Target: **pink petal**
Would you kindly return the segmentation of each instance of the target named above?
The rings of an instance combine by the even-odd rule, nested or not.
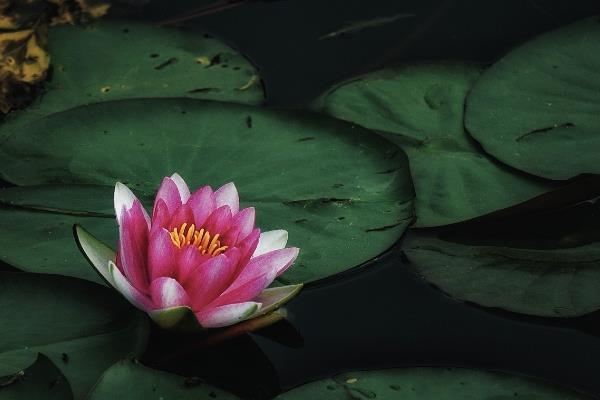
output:
[[[205,186],[193,193],[187,203],[193,211],[195,226],[201,227],[209,216],[216,208],[216,201],[212,190],[209,186]]]
[[[196,270],[191,273],[185,283],[185,287],[192,300],[192,309],[197,311],[220,295],[231,281],[232,276],[235,266],[227,257],[224,253],[214,257],[200,265]]]
[[[243,240],[236,245],[236,247],[240,252],[240,259],[238,262],[238,267],[235,273],[236,278],[246,266],[258,244],[258,239],[260,236],[260,229],[256,228]]]
[[[236,247],[234,247],[226,250],[225,254],[230,262],[236,266],[236,269],[240,261],[242,256],[242,253],[240,249]]]
[[[156,309],[161,309],[182,306],[188,306],[190,303],[190,299],[184,288],[180,284],[179,282],[172,278],[162,277],[152,281],[150,288],[151,295],[155,310]]]
[[[123,214],[126,211],[128,211],[132,208],[135,201],[139,201],[129,188],[120,182],[117,182],[115,186],[114,197],[114,204],[115,212],[119,226],[122,224]],[[148,225],[150,220],[146,212],[142,207],[143,214],[146,221]]]
[[[229,206],[225,205],[216,209],[208,218],[204,224],[203,227],[210,232],[211,235],[222,234],[230,228],[232,220],[232,214]]]
[[[194,271],[203,263],[210,259],[212,257],[209,255],[202,255],[200,251],[193,246],[187,246],[178,252],[176,262],[177,262],[176,275],[177,279],[184,284]]]
[[[176,258],[178,250],[172,242],[169,232],[165,228],[160,228],[151,232],[148,249],[148,268],[151,281],[161,277],[170,277],[174,275],[176,264]]]
[[[232,226],[229,230],[224,236],[228,245],[233,246],[247,237],[252,231],[254,227],[255,219],[255,210],[253,207],[249,207],[242,210],[234,215],[232,222]]]
[[[179,228],[183,223],[187,223],[187,227],[191,226],[194,220],[194,216],[192,211],[190,207],[186,204],[179,207],[172,216],[170,221],[168,225],[170,231],[175,228]]]
[[[171,218],[168,208],[164,200],[160,199],[155,204],[153,211],[151,226],[153,230],[157,228],[167,228]]]
[[[239,267],[239,272],[241,272],[241,268],[245,267],[245,266],[253,255],[258,244],[260,235],[261,234],[260,229],[257,228],[252,231],[244,240],[238,243],[236,247],[240,250],[241,255],[238,263]]]
[[[134,287],[131,284],[123,274],[119,270],[113,262],[109,260],[109,269],[114,287],[118,291],[131,303],[136,307],[144,311],[147,311],[151,309],[151,302],[149,298],[141,293]]]
[[[261,306],[261,303],[251,302],[243,302],[245,303],[230,304],[202,311],[195,314],[200,324],[206,328],[214,328],[228,326],[243,321],[259,310]]]
[[[167,206],[170,214],[173,214],[182,203],[182,201],[178,186],[171,178],[165,177],[162,182],[155,199],[154,208],[156,208],[159,200],[163,200]]]
[[[288,238],[288,232],[284,230],[272,230],[274,231],[261,232],[260,239],[258,245],[254,253],[254,257],[267,253],[271,251],[285,248]]]
[[[208,305],[207,308],[211,308],[228,304],[238,303],[248,301],[253,299],[257,296],[272,282],[272,278],[267,274],[263,274],[248,281],[241,285],[237,285],[236,287],[231,286],[217,298]]]
[[[119,271],[124,274],[124,270],[121,264],[120,247],[121,249],[120,241],[118,241],[117,245],[117,249],[115,252],[115,260],[114,262]]]
[[[236,215],[239,210],[239,197],[237,189],[232,181],[226,184],[221,187],[215,192],[216,206],[219,207],[226,205],[231,209],[232,214]]]
[[[121,226],[119,228],[120,236],[119,245],[120,266],[123,270],[125,275],[135,288],[143,293],[148,293],[148,286],[149,282],[145,267],[146,267],[148,238],[148,227],[142,213],[141,204],[136,200],[130,210],[124,214]]]
[[[190,191],[188,186],[184,180],[178,173],[174,173],[170,178],[176,185],[180,195],[181,202],[184,204],[187,202],[190,197]]]
[[[289,248],[288,248],[280,250],[279,251],[289,250],[293,250],[290,252],[294,255],[292,255],[292,259],[288,262],[284,264],[281,265],[278,269],[276,273],[276,277],[278,277],[284,273],[293,263],[296,259],[299,253],[299,248],[293,247]],[[271,253],[267,253],[265,254],[269,254]]]
[[[286,248],[284,249],[276,250],[251,259],[241,272],[232,285],[232,289],[236,288],[259,276],[264,275],[268,277],[268,285],[279,275],[289,267],[297,257],[299,250],[298,248]]]

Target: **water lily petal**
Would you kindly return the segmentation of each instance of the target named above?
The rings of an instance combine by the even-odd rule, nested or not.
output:
[[[74,225],[74,234],[81,250],[98,273],[111,285],[113,285],[112,278],[108,270],[108,262],[114,260],[116,256],[114,250],[99,240],[79,225]]]
[[[159,326],[164,329],[169,329],[174,327],[186,319],[189,315],[193,315],[192,311],[189,307],[185,306],[180,306],[176,307],[172,307],[161,309],[152,310],[148,312],[151,319]]]
[[[208,186],[204,186],[192,194],[190,198],[186,204],[188,204],[192,210],[194,215],[194,222],[198,228],[202,226],[210,214],[217,208],[216,201],[212,188]]]
[[[249,280],[243,284],[230,287],[217,298],[208,304],[207,308],[212,308],[224,305],[244,302],[252,300],[262,292],[273,280],[273,276],[268,274],[263,274]]]
[[[237,266],[239,263],[242,256],[242,253],[239,248],[235,247],[228,249],[225,254],[230,262],[236,266],[236,268],[234,268],[234,272],[236,270]],[[232,280],[230,281],[233,281],[234,276],[232,276]]]
[[[126,211],[130,210],[136,200],[139,202],[137,198],[128,187],[120,182],[117,182],[115,186],[114,197],[114,204],[115,212],[119,226],[122,224],[123,214]],[[150,219],[147,213],[142,207],[144,217],[148,225],[150,224]]]
[[[156,208],[158,200],[163,200],[167,206],[170,214],[174,214],[177,209],[181,206],[182,202],[180,192],[178,187],[174,180],[169,177],[165,177],[162,182],[155,199],[154,208]]]
[[[240,250],[241,254],[239,265],[241,267],[245,266],[254,254],[256,249],[259,242],[260,234],[261,234],[260,229],[256,228],[242,241],[238,243],[236,247]]]
[[[191,208],[186,204],[184,204],[177,208],[170,221],[168,225],[170,230],[181,227],[182,223],[187,223],[189,227],[194,219],[194,216]]]
[[[247,237],[252,231],[254,227],[255,219],[255,210],[253,207],[249,207],[242,210],[233,216],[232,223],[231,227],[225,236],[229,245],[233,246]]]
[[[178,281],[172,278],[164,277],[155,279],[151,282],[150,289],[151,296],[155,309],[159,309],[182,306],[190,306],[190,299],[188,294]]]
[[[135,288],[143,293],[148,293],[149,280],[146,271],[146,266],[147,256],[146,251],[148,243],[148,227],[141,213],[142,207],[138,200],[136,200],[130,210],[124,214],[122,223],[119,228],[120,233],[119,248],[120,265],[123,270],[125,275]]]
[[[270,252],[270,251],[282,249],[286,246],[288,238],[288,232],[284,230],[271,230],[273,231],[261,232],[260,239],[258,245],[253,255],[255,257]]]
[[[117,244],[117,248],[115,252],[115,257],[114,262],[116,266],[122,274],[124,274],[124,270],[121,264],[121,258],[120,251],[119,249],[121,248],[120,239]]]
[[[231,210],[232,214],[237,214],[239,210],[239,197],[237,189],[232,181],[220,187],[215,193],[216,204],[218,208],[224,205],[228,205]]]
[[[176,277],[180,282],[185,283],[191,275],[201,264],[205,262],[211,258],[211,256],[206,254],[203,255],[198,249],[192,246],[188,246],[178,252],[176,260],[177,265],[176,270]]]
[[[290,266],[297,257],[299,250],[298,248],[283,248],[285,249],[275,250],[251,259],[238,276],[232,286],[232,288],[236,288],[261,275],[267,275],[269,280],[267,285]]]
[[[192,297],[191,302],[193,310],[197,311],[213,300],[223,292],[231,281],[234,270],[236,266],[224,253],[203,263],[191,273],[185,283],[185,287]]]
[[[137,199],[135,199],[130,209],[126,213],[126,215],[123,215],[123,220],[122,224],[135,224],[137,230],[141,232],[146,232],[149,230],[150,226],[149,218],[147,213],[140,201]]]
[[[298,294],[302,288],[304,284],[298,284],[292,285],[265,289],[255,298],[252,300],[263,304],[258,314],[253,316],[263,315],[276,309],[286,303]]]
[[[209,231],[213,235],[218,234],[222,234],[227,231],[230,227],[232,222],[232,213],[228,205],[225,205],[218,208],[209,216],[204,224],[205,229]]]
[[[153,214],[151,224],[152,231],[153,230],[164,228],[168,228],[168,225],[171,219],[171,214],[170,216],[169,210],[164,200],[160,199],[161,200],[156,201],[155,206],[153,210]]]
[[[260,309],[261,305],[260,303],[252,302],[243,302],[245,303],[230,304],[205,310],[196,313],[195,315],[202,326],[206,328],[215,328],[227,326],[243,321]]]
[[[187,202],[190,197],[190,190],[188,186],[184,180],[178,173],[174,173],[170,178],[176,185],[180,195],[181,202],[184,204]]]
[[[292,247],[284,249],[278,251],[289,250],[289,254],[291,258],[291,260],[285,263],[280,266],[276,273],[276,277],[278,277],[284,273],[293,263],[297,257],[300,249],[295,247]],[[269,252],[271,253],[267,253],[264,255],[270,254],[273,252]]]
[[[151,232],[148,249],[148,269],[150,280],[154,280],[160,277],[171,277],[175,273],[176,265],[177,248],[173,244],[169,233],[165,228],[160,228]]]
[[[139,309],[146,311],[152,308],[150,299],[135,288],[119,270],[113,262],[109,260],[109,272],[115,289],[121,293],[129,302]]]

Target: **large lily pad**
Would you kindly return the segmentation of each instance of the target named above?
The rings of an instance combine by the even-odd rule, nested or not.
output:
[[[265,230],[281,228],[289,231],[290,245],[302,247],[297,264],[281,277],[282,283],[310,281],[343,271],[378,255],[393,244],[411,221],[413,192],[406,158],[401,150],[366,130],[328,118],[306,113],[282,112],[229,104],[178,99],[132,100],[98,104],[55,115],[27,125],[27,131],[8,138],[0,151],[2,171],[7,179],[20,184],[39,184],[51,182],[105,184],[112,186],[118,178],[144,198],[151,197],[164,176],[178,171],[193,188],[205,184],[217,186],[232,180],[238,186],[243,204],[256,206],[258,226]],[[87,230],[96,235],[94,226],[81,222]]]
[[[582,394],[560,388],[538,380],[503,373],[478,370],[441,368],[406,368],[345,373],[332,378],[306,384],[276,397],[277,400],[296,400],[313,398],[326,400],[365,399],[439,400],[490,400],[511,399],[582,400],[591,398]]]
[[[600,151],[600,41],[600,25],[597,17],[588,19],[543,35],[513,50],[486,71],[475,85],[468,97],[465,119],[466,127],[473,137],[482,144],[485,150],[505,163],[529,173],[552,179],[567,179],[582,173],[600,173],[598,158]]]
[[[113,188],[108,186],[78,185],[63,186],[59,185],[43,185],[28,187],[16,187],[0,191],[0,234],[2,245],[0,252],[0,260],[20,269],[29,272],[59,274],[86,279],[101,283],[101,278],[88,264],[78,249],[73,237],[72,228],[73,224],[82,224],[94,229],[94,233],[113,248],[117,242],[117,225],[114,217],[113,200]]]
[[[132,98],[185,97],[258,104],[264,102],[264,94],[257,70],[239,53],[216,39],[200,33],[186,32],[129,21],[103,21],[87,26],[68,26],[51,28],[49,38],[49,49],[52,56],[53,71],[50,81],[46,83],[45,92],[39,99],[23,111],[12,113],[0,127],[0,138],[18,132],[19,127],[30,121],[82,105],[106,101]]]
[[[48,400],[73,400],[73,395],[69,383],[59,369],[46,356],[39,354],[37,360],[30,366],[25,369],[4,377],[0,378],[0,397],[4,400],[21,400],[25,399]]]
[[[410,66],[379,71],[339,84],[315,101],[313,108],[322,112],[378,131],[403,148],[409,157],[416,193],[415,205],[417,218],[416,226],[425,227],[445,225],[470,219],[518,204],[551,190],[556,184],[533,178],[500,164],[483,152],[464,130],[463,115],[465,96],[480,72],[477,66],[456,64]]]
[[[14,374],[32,364],[40,352],[48,356],[67,378],[76,398],[83,398],[105,369],[116,361],[129,355],[140,355],[145,347],[148,326],[146,317],[129,306],[126,302],[106,288],[81,280],[55,276],[4,272],[0,274],[0,318],[5,329],[0,337],[0,376],[6,376]]]
[[[109,400],[120,398],[125,395],[128,400],[162,399],[166,400],[211,399],[235,400],[239,397],[204,383],[197,378],[186,378],[168,373],[154,370],[128,360],[124,360],[117,363],[107,370],[89,395],[89,400]]]
[[[600,241],[599,216],[600,204],[587,203],[559,213],[538,216],[522,222],[514,221],[476,229],[472,227],[447,231],[430,232],[414,231],[409,234],[404,242],[403,247],[412,266],[429,281],[454,297],[489,307],[496,307],[515,312],[548,317],[570,317],[582,315],[600,309]]]

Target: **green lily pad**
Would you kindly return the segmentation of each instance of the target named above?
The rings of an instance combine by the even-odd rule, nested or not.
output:
[[[48,356],[67,378],[76,398],[83,398],[105,369],[118,360],[130,355],[140,355],[144,349],[148,332],[147,317],[136,311],[118,296],[105,288],[82,280],[57,276],[2,272],[0,276],[0,319],[6,328],[0,338],[0,376],[12,375],[32,364],[40,352]]]
[[[383,70],[362,76],[337,85],[316,101],[312,106],[316,110],[380,132],[403,149],[408,155],[416,193],[415,207],[417,217],[416,226],[421,227],[439,226],[464,221],[524,202],[556,187],[552,182],[536,179],[502,165],[483,152],[465,131],[463,125],[463,115],[465,96],[480,73],[480,68],[471,65],[451,64],[409,66]]]
[[[70,386],[63,374],[46,356],[39,354],[36,361],[28,367],[11,375],[0,378],[0,397],[4,400],[19,400],[28,399],[51,400],[73,400],[73,395]]]
[[[331,400],[362,399],[443,400],[486,400],[515,399],[574,400],[592,399],[590,397],[554,386],[539,380],[497,372],[477,370],[429,367],[431,368],[411,368],[365,371],[345,373],[332,378],[309,383],[277,396],[276,400],[316,399]]]
[[[600,212],[600,202],[584,204],[551,214],[536,216],[524,221],[506,221],[490,226],[458,228],[453,230],[425,231],[412,231],[405,239],[403,247],[411,265],[427,280],[455,298],[476,303],[488,307],[494,307],[525,314],[549,317],[573,317],[600,310]]]
[[[538,176],[554,179],[567,179],[583,173],[600,173],[598,158],[600,151],[600,72],[600,25],[597,17],[584,20],[538,37],[513,50],[484,72],[468,96],[465,119],[466,128],[485,150],[506,164]]]
[[[89,396],[88,400],[109,400],[120,398],[125,394],[128,400],[162,399],[164,400],[211,399],[235,400],[239,397],[211,386],[196,378],[186,378],[168,373],[154,370],[132,361],[124,360],[115,364],[107,370],[98,382]]]
[[[130,21],[102,21],[91,25],[55,27],[49,31],[49,48],[52,58],[52,71],[51,80],[45,84],[45,93],[35,102],[24,110],[12,113],[0,127],[0,138],[13,133],[19,134],[19,127],[28,122],[82,105],[100,102],[133,98],[185,97],[237,102],[249,104],[261,104],[264,100],[264,93],[256,68],[245,58],[236,51],[214,38],[195,32],[187,32]]]
[[[0,235],[0,239],[3,244],[0,250],[0,260],[26,272],[61,274],[103,283],[102,279],[88,264],[78,249],[72,233],[72,226],[77,223],[94,228],[94,234],[113,247],[117,244],[118,228],[114,215],[113,200],[113,188],[108,186],[80,185],[61,186],[57,185],[28,186],[0,190]]]
[[[236,182],[244,206],[254,205],[257,211],[257,224],[262,230],[285,229],[289,231],[289,244],[302,248],[296,265],[279,278],[281,283],[305,282],[339,273],[377,256],[397,241],[412,219],[413,191],[406,158],[401,150],[368,131],[336,120],[307,113],[284,112],[231,104],[181,99],[154,99],[100,103],[47,117],[44,121],[29,123],[25,131],[6,140],[0,150],[0,169],[6,179],[19,184],[40,184],[53,182],[113,185],[117,179],[127,184],[144,199],[152,198],[163,177],[178,171],[193,189],[207,183],[215,187],[230,181]],[[82,226],[96,236],[95,227],[83,221]],[[103,237],[101,229],[97,236],[108,244],[116,242]]]

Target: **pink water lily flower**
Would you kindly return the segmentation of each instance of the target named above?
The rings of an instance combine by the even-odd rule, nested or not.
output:
[[[92,264],[105,280],[122,294],[136,307],[148,313],[155,322],[164,327],[173,327],[192,314],[203,329],[227,326],[268,313],[293,297],[300,290],[301,285],[266,288],[291,265],[298,255],[299,249],[294,247],[286,248],[288,233],[283,230],[261,232],[255,225],[255,210],[251,207],[240,210],[237,188],[231,182],[215,190],[205,185],[192,194],[182,177],[175,174],[163,180],[155,199],[151,219],[135,195],[122,182],[115,185],[114,203],[119,229],[119,240],[116,254],[79,226],[75,231],[80,247]]]

